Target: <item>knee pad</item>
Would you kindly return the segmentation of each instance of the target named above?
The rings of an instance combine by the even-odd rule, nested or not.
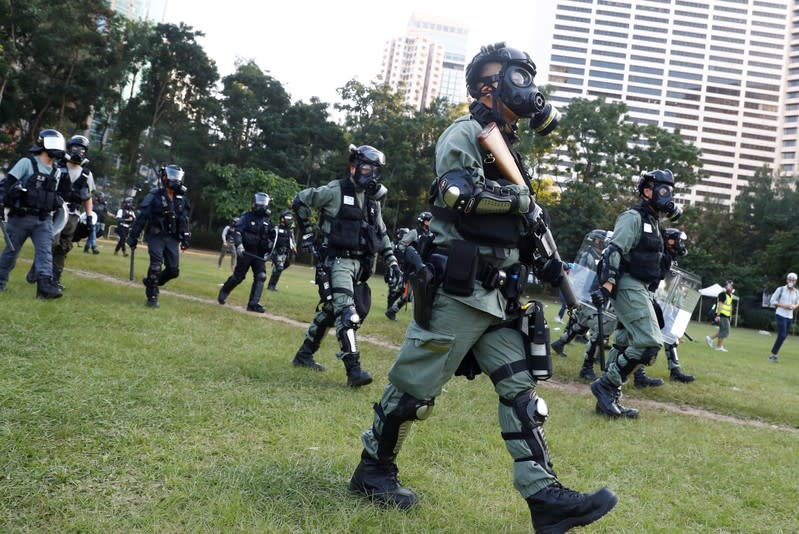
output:
[[[352,305],[342,310],[341,315],[343,325],[345,329],[349,329],[356,330],[360,327],[361,323],[361,319],[354,305]]]
[[[534,389],[530,389],[518,395],[511,401],[500,399],[501,403],[511,407],[519,421],[521,428],[521,432],[502,432],[502,438],[507,441],[520,440],[524,442],[529,450],[529,456],[514,457],[515,462],[528,461],[534,461],[555,477],[554,469],[543,430],[543,426],[548,415],[548,408],[546,402],[536,394]]]
[[[659,347],[648,347],[644,349],[644,350],[641,356],[641,363],[648,366],[654,363],[659,351]]]
[[[256,283],[257,282],[264,282],[266,279],[266,273],[264,272],[258,272],[255,278]]]
[[[372,431],[378,442],[378,458],[382,460],[392,460],[398,453],[412,426],[413,421],[426,419],[431,415],[434,405],[435,398],[426,401],[418,399],[408,394],[403,394],[397,405],[390,413],[386,414],[379,403],[374,405],[375,412],[382,423],[382,431],[378,432],[374,427]]]
[[[158,279],[158,285],[164,285],[168,281],[177,278],[179,275],[179,268],[168,268],[161,273]]]
[[[151,264],[147,272],[147,278],[153,281],[157,281],[159,278],[162,272],[160,264],[158,265],[153,265]]]

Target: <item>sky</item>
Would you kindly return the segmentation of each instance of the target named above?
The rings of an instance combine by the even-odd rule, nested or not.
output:
[[[481,45],[502,41],[513,47],[527,51],[538,66],[537,84],[544,85],[547,79],[555,5],[555,0],[507,0],[503,2],[464,0],[373,0],[369,2],[354,2],[323,0],[227,0],[216,2],[189,0],[168,0],[165,22],[183,22],[206,34],[199,42],[211,58],[216,61],[220,77],[234,73],[237,58],[252,60],[282,84],[294,102],[317,96],[324,102],[334,103],[339,101],[336,89],[354,78],[363,83],[372,82],[377,76],[385,41],[404,35],[412,12],[449,18],[470,28],[467,59],[477,53]]]

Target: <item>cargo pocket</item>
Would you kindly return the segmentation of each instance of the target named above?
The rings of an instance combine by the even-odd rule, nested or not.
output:
[[[439,395],[444,384],[450,377],[445,370],[447,362],[455,340],[454,336],[422,329],[416,322],[411,322],[408,327],[405,341],[398,354],[395,362],[389,371],[388,376],[390,382],[404,392],[421,399],[428,399]]]

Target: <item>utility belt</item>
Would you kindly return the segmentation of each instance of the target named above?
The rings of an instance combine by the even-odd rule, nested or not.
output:
[[[338,258],[361,259],[370,255],[366,253],[358,251],[352,251],[347,249],[331,248],[327,248],[327,258]]]
[[[474,291],[475,282],[479,282],[486,290],[493,290],[498,289],[508,301],[509,308],[507,311],[512,312],[519,309],[519,299],[523,294],[527,283],[528,269],[524,263],[516,263],[506,268],[499,268],[488,262],[479,256],[477,245],[468,241],[456,240],[450,243],[446,250],[436,249],[430,256],[431,264],[441,263],[443,272],[442,287],[447,293],[459,296],[471,296]],[[443,260],[436,261],[436,256],[440,256]]]
[[[36,216],[41,220],[45,220],[52,213],[46,211],[32,208],[20,207],[12,207],[9,211],[9,215],[17,217],[26,216]]]

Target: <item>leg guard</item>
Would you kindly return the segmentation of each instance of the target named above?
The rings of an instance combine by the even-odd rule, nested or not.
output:
[[[248,303],[250,306],[254,306],[259,303],[260,299],[262,295],[266,278],[266,272],[259,272],[255,274],[249,297]]]
[[[341,312],[341,316],[342,328],[338,328],[337,335],[342,353],[357,353],[357,349],[355,332],[360,326],[360,317],[357,312],[354,305],[346,308]]]
[[[268,284],[268,289],[273,290],[275,290],[281,274],[281,271],[280,271],[275,268],[272,272]]]
[[[158,277],[159,279],[160,270],[150,270],[147,277],[142,280],[145,287],[145,291],[147,299],[147,306],[155,308],[159,308],[158,298],[159,292]]]
[[[381,430],[373,426],[372,432],[378,443],[377,457],[380,462],[393,462],[400,450],[403,442],[409,433],[414,421],[427,419],[432,413],[435,399],[425,400],[417,399],[407,394],[403,394],[397,405],[390,413],[386,414],[380,404],[375,404],[374,409],[381,424]]]
[[[521,430],[517,432],[502,432],[502,437],[506,442],[506,446],[514,458],[515,462],[523,462],[532,461],[536,463],[553,477],[556,477],[543,430],[543,426],[548,414],[548,409],[545,401],[536,395],[535,391],[531,389],[516,396],[514,400],[510,401],[500,398],[502,404],[511,408],[520,425]],[[513,445],[507,442],[523,442],[522,447],[517,443]],[[526,454],[518,454],[525,450]]]
[[[157,280],[158,285],[162,286],[171,279],[176,279],[179,275],[179,268],[168,268],[161,272]]]

